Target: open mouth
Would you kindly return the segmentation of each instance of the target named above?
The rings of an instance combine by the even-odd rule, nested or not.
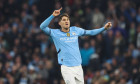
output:
[[[67,23],[66,25],[68,25]]]

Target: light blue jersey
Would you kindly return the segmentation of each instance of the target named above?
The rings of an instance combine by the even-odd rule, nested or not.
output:
[[[54,17],[52,14],[51,16],[46,19],[40,26],[41,30],[42,30],[47,34],[51,36],[54,42],[56,49],[58,53],[58,60],[59,64],[69,66],[79,66],[82,62],[81,55],[79,49],[78,38],[79,36],[90,35],[96,35],[105,30],[105,28],[96,29],[92,30],[85,30],[81,28],[74,26],[70,27],[70,31],[68,32],[63,32],[59,29],[52,29],[48,27],[48,26],[50,22]]]

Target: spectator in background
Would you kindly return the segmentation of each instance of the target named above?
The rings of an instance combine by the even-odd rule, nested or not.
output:
[[[120,31],[116,31],[116,34],[114,38],[114,43],[113,41],[114,48],[118,48],[118,50],[123,51],[125,48],[125,40],[121,34]]]
[[[94,8],[94,10],[92,16],[92,22],[91,25],[92,23],[92,28],[98,28],[103,26],[104,20],[104,16],[98,7]]]
[[[138,25],[137,29],[137,33],[136,44],[137,48],[140,48],[140,25]]]
[[[113,32],[114,31],[110,30],[106,33],[108,34],[105,36],[105,51],[107,59],[110,59],[111,58],[113,54],[113,50],[114,48],[113,43],[114,39]]]
[[[41,40],[40,38],[41,42],[40,46],[41,48],[41,53],[44,54],[46,49],[49,47],[49,39],[48,41],[49,38],[43,34],[40,35]]]
[[[44,66],[44,62],[42,61],[40,61],[38,65],[39,69],[37,73],[38,77],[37,78],[40,82],[42,84],[46,84],[47,81],[46,81],[48,77],[48,72],[46,68],[44,67],[42,66]]]
[[[125,17],[124,16],[120,16],[119,20],[118,25],[120,28],[125,29],[126,28],[126,24]]]
[[[139,7],[137,12],[136,19],[136,20],[139,25],[140,21],[140,7]]]
[[[104,56],[104,52],[103,48],[105,47],[104,42],[104,40],[101,34],[99,34],[97,35],[95,41],[96,39],[96,47],[95,45],[96,49],[96,53],[99,54],[99,59],[101,59],[101,62],[105,61],[106,57]]]
[[[124,12],[123,12],[125,17],[126,17],[129,22],[131,22],[135,21],[136,17],[135,19],[136,14],[136,10],[134,8],[132,4],[130,7],[130,4],[131,2],[127,0],[125,0],[123,3],[125,4],[122,4],[124,8]]]
[[[129,42],[131,43],[135,43],[136,30],[136,26],[134,22],[131,22],[129,32]]]
[[[132,53],[133,58],[138,58],[140,56],[140,52],[139,49],[136,48],[133,43],[130,43],[128,49],[130,49]]]
[[[90,56],[95,53],[95,52],[94,48],[90,47],[88,46],[90,46],[88,42],[86,42],[85,41],[84,46],[81,50],[80,48],[81,55],[83,62],[82,60],[82,65],[85,66],[89,65]]]
[[[35,70],[35,67],[32,65],[31,64],[28,68],[29,72],[28,76],[29,78],[29,84],[31,84],[36,83],[37,79],[37,74]]]
[[[88,42],[85,42],[84,45],[85,46],[81,49],[80,50],[81,55],[82,59],[82,65],[84,69],[85,72],[87,68],[88,67],[91,55],[95,53],[95,49],[91,47],[88,46],[90,46]]]
[[[93,12],[91,8],[90,7],[86,7],[85,14],[85,19],[86,27],[87,29],[91,29],[92,27],[92,18],[91,20],[93,13]]]
[[[88,67],[93,71],[99,70],[101,68],[100,63],[99,55],[96,51],[96,41],[93,39],[91,39],[90,42],[91,48],[95,49],[94,50],[94,53],[90,56],[90,60],[88,65],[90,65]],[[97,68],[92,68],[95,67]]]

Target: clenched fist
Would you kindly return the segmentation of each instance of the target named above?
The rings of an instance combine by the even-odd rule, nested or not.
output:
[[[113,23],[109,22],[105,24],[104,28],[107,29],[111,28],[112,24]]]
[[[59,15],[61,10],[62,10],[62,6],[60,9],[54,11],[52,15],[54,16],[58,16]]]

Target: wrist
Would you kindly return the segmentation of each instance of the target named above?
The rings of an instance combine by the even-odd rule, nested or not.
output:
[[[105,30],[108,28],[104,27]]]
[[[55,17],[55,15],[53,14],[51,15]]]
[[[104,27],[105,30],[110,29],[108,27]]]

